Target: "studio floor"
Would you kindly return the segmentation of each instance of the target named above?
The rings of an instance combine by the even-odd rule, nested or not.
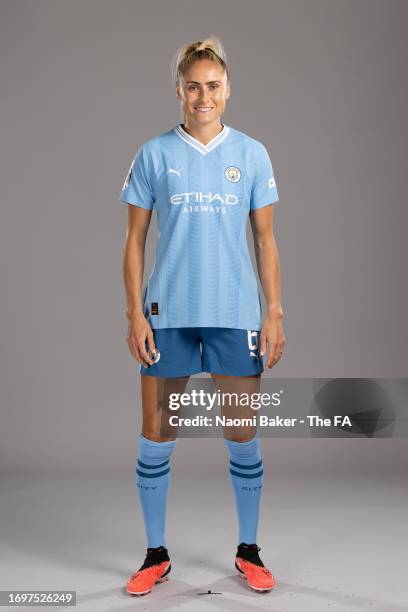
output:
[[[77,608],[83,612],[121,611],[130,609],[195,611],[208,610],[242,611],[259,610],[294,612],[346,611],[399,612],[408,611],[408,589],[405,570],[407,551],[407,484],[397,478],[339,477],[265,478],[258,536],[261,557],[277,578],[277,587],[269,594],[260,594],[249,590],[234,568],[236,544],[236,519],[231,487],[224,473],[203,475],[172,474],[167,523],[167,545],[172,559],[172,570],[169,581],[157,586],[151,594],[141,597],[128,596],[123,588],[127,577],[141,565],[145,554],[145,538],[133,472],[117,476],[3,477],[1,501],[1,590],[34,590],[71,589],[77,592]],[[29,611],[29,607],[14,608]]]

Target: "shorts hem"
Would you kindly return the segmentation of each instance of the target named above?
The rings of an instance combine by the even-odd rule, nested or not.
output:
[[[227,373],[224,371],[215,371],[203,370],[206,372],[210,374],[227,376],[242,377],[253,376],[264,373],[264,368],[254,372],[254,371],[251,372]]]
[[[195,374],[202,373],[204,373],[203,372],[202,368],[201,370],[197,370],[190,372],[181,371],[177,373],[172,372],[172,373],[167,374],[159,373],[160,374],[155,373],[151,373],[147,371],[141,371],[140,369],[140,375],[142,376],[146,376],[164,378],[173,378],[191,376]]]

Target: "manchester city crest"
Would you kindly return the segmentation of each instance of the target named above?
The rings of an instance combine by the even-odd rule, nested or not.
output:
[[[234,166],[230,166],[225,169],[225,175],[227,179],[231,182],[237,182],[240,180],[241,174],[240,169]]]

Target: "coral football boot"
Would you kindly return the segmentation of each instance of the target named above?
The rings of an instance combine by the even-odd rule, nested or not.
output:
[[[144,562],[140,569],[131,576],[127,582],[126,589],[129,594],[136,595],[143,595],[149,593],[156,584],[164,582],[168,580],[168,575],[171,569],[171,564],[167,549],[162,546],[157,548],[148,548],[146,557]]]
[[[260,558],[258,553],[261,549],[255,544],[248,545],[242,542],[238,547],[238,548],[235,560],[235,566],[241,577],[247,580],[248,586],[257,591],[263,592],[272,590],[276,584],[276,580],[268,568],[266,568]]]

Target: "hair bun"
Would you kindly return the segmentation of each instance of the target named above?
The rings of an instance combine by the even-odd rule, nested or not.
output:
[[[225,51],[220,39],[216,36],[212,35],[203,40],[199,40],[189,43],[183,44],[177,51],[171,62],[171,68],[173,80],[176,85],[179,81],[180,77],[184,72],[188,65],[198,59],[208,58],[212,61],[217,61],[226,73],[229,81],[229,73]]]

